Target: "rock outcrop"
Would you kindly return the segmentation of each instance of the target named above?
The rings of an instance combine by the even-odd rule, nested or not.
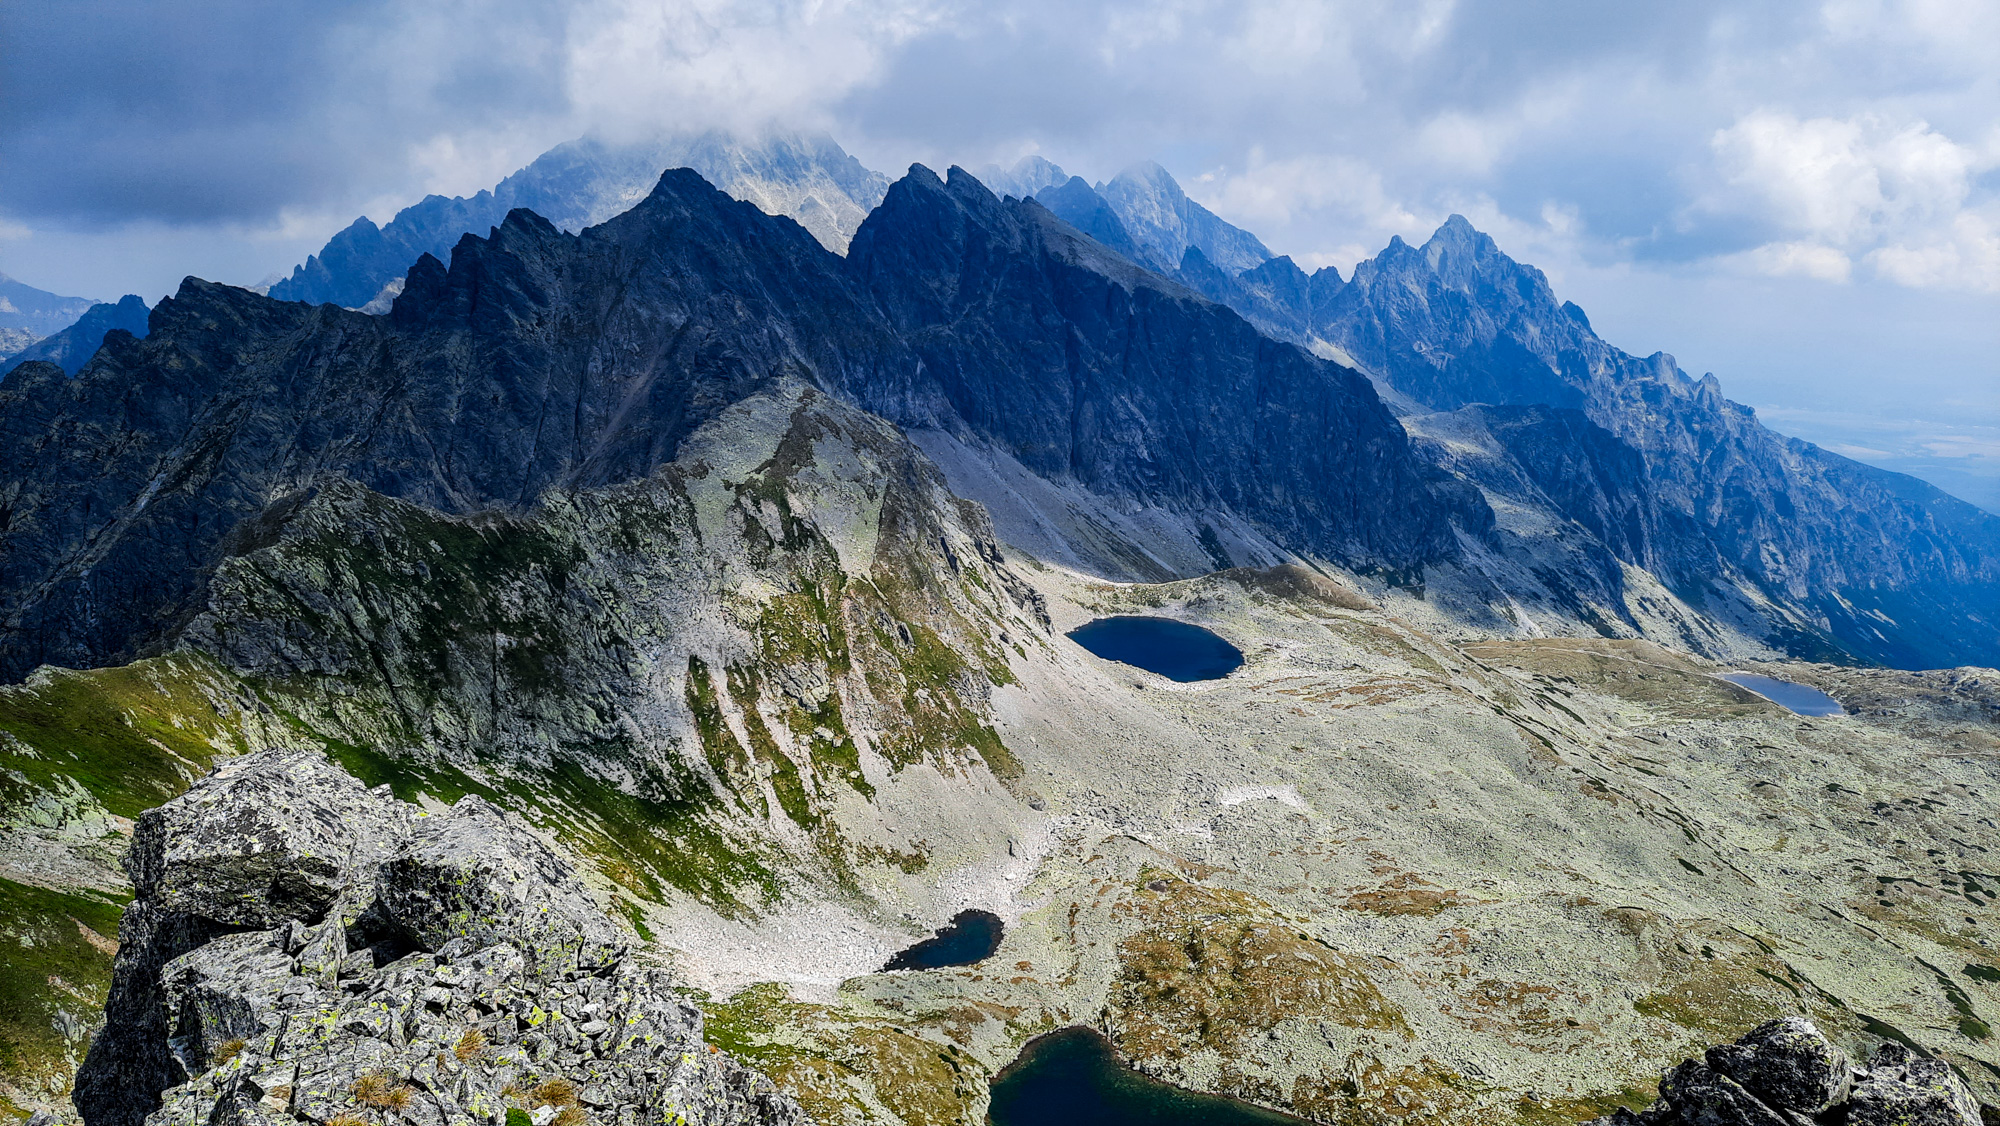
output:
[[[1702,1060],[1686,1060],[1661,1079],[1659,1101],[1641,1112],[1621,1109],[1589,1126],[1809,1126],[1832,1123],[1841,1126],[1982,1126],[1981,1108],[1948,1064],[1893,1042],[1878,1046],[1866,1067],[1858,1067],[1807,1018],[1791,1017],[1764,1023],[1736,1042],[1709,1049]]]
[[[672,977],[631,957],[628,941],[575,875],[575,859],[559,855],[521,824],[476,796],[427,812],[368,789],[312,752],[273,751],[234,760],[140,820],[128,866],[138,895],[123,924],[107,1022],[79,1076],[74,1098],[87,1126],[188,1126],[291,1122],[437,1126],[526,1121],[535,1124],[798,1123],[804,1118],[767,1080],[704,1045],[700,1011],[676,994]]]

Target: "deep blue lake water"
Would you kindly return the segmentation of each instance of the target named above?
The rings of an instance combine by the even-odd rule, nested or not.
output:
[[[1304,1120],[1224,1098],[1188,1091],[1151,1078],[1122,1065],[1109,1043],[1094,1030],[1074,1026],[1031,1040],[1019,1058],[1002,1071],[993,1084],[989,1120],[992,1126],[1304,1126]]]
[[[957,914],[947,926],[937,931],[934,937],[922,941],[898,953],[883,967],[884,971],[907,969],[925,969],[974,964],[992,955],[1000,944],[1003,932],[1002,920],[991,912],[968,909]]]
[[[1097,619],[1070,632],[1067,636],[1095,655],[1151,671],[1180,682],[1223,678],[1243,664],[1242,652],[1221,637],[1201,627],[1171,619],[1147,616],[1118,616]]]
[[[1797,714],[1809,716],[1833,716],[1846,714],[1843,707],[1837,700],[1814,688],[1774,678],[1748,673],[1734,672],[1723,674],[1721,678],[1763,696]]]

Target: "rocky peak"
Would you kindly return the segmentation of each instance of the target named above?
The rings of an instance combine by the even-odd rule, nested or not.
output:
[[[1452,554],[1448,509],[1423,482],[1402,434],[1363,377],[1263,336],[1236,314],[1109,254],[1033,201],[1000,201],[969,175],[955,172],[947,183],[919,166],[895,186],[856,237],[846,265],[902,327],[938,385],[924,402],[949,404],[946,416],[913,417],[880,407],[899,423],[964,429],[1000,446],[1035,471],[1107,495],[1177,506],[1227,505],[1328,556],[1399,567]]]
[[[424,253],[443,259],[464,233],[484,233],[517,207],[534,211],[558,228],[574,233],[604,222],[646,199],[665,168],[689,167],[731,196],[800,222],[827,250],[843,252],[851,235],[887,189],[887,178],[866,168],[825,135],[775,132],[750,137],[709,130],[618,142],[586,137],[557,146],[491,188],[466,197],[427,196],[380,227],[366,217],[358,219],[270,291],[274,298],[362,307],[378,297]]]
[[[1116,253],[1137,263],[1142,260],[1143,254],[1115,210],[1081,177],[1073,176],[1058,184],[1041,189],[1033,198],[1061,219]]]
[[[608,1123],[802,1123],[802,1112],[763,1078],[704,1045],[701,1012],[676,994],[671,976],[632,957],[631,942],[575,875],[577,859],[558,852],[514,817],[473,796],[431,813],[367,789],[312,752],[268,751],[232,761],[139,821],[132,862],[136,899],[125,915],[105,1025],[79,1073],[74,1098],[88,1126],[192,1126],[220,1121],[272,1125],[370,1117],[408,1123],[546,1123],[570,1107]]]
[[[1174,273],[1189,247],[1198,247],[1209,261],[1232,276],[1272,258],[1272,254],[1255,236],[1229,224],[1187,196],[1174,178],[1159,164],[1148,161],[1131,166],[1095,190],[1113,207],[1142,252],[1141,263],[1166,274]]]

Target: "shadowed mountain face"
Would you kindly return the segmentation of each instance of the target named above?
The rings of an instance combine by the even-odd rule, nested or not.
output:
[[[1283,543],[1345,561],[1409,569],[1453,554],[1449,515],[1410,454],[1406,439],[1361,376],[1264,336],[1230,312],[1113,256],[1034,202],[998,199],[970,175],[954,169],[947,183],[919,167],[897,185],[855,238],[848,264],[916,351],[927,381],[857,392],[863,404],[903,423],[962,426],[1001,445],[1040,476],[1077,482],[1102,495],[1145,498],[1183,508],[1224,508],[1269,529]],[[1471,509],[1465,518],[1477,527],[1484,513]]]
[[[0,669],[15,680],[40,663],[88,667],[130,660],[173,639],[220,559],[253,546],[323,479],[344,477],[382,494],[454,513],[529,506],[543,491],[639,479],[671,458],[683,436],[733,402],[790,377],[844,393],[899,422],[948,426],[1111,496],[1178,505],[1224,505],[1354,565],[1412,569],[1453,552],[1447,517],[1398,428],[1362,378],[1258,334],[1232,314],[1106,253],[1034,204],[1003,204],[961,172],[950,189],[920,168],[899,185],[842,262],[796,223],[728,198],[687,169],[668,173],[640,206],[579,236],[518,210],[487,238],[463,237],[449,266],[419,258],[387,317],[288,303],[192,279],[155,310],[147,340],[115,333],[73,382],[52,364],[23,364],[0,387],[0,460],[21,468],[0,511]]]
[[[518,207],[534,211],[562,230],[576,232],[626,211],[647,196],[664,168],[690,167],[732,196],[755,204],[768,213],[793,217],[829,249],[840,251],[889,186],[886,178],[863,167],[829,138],[821,135],[775,135],[751,143],[714,131],[620,146],[586,138],[558,146],[489,190],[470,197],[429,196],[380,227],[364,216],[332,238],[324,249],[269,290],[274,298],[359,308],[380,299],[383,311],[410,265],[426,252],[442,259],[465,233],[483,234]]]

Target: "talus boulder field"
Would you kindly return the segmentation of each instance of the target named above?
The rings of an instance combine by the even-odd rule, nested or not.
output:
[[[1589,1126],[1790,1126],[1801,1123],[1837,1122],[1847,1126],[1982,1126],[1981,1108],[1948,1063],[1892,1042],[1877,1048],[1865,1067],[1851,1066],[1848,1055],[1806,1018],[1792,1017],[1762,1024],[1736,1042],[1709,1049],[1701,1060],[1686,1060],[1659,1080],[1660,1100],[1638,1113],[1625,1108],[1593,1121]]]

